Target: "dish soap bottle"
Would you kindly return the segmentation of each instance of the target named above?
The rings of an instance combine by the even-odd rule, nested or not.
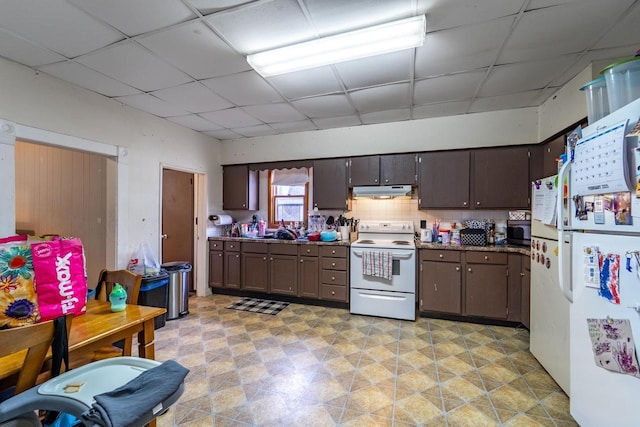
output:
[[[111,303],[111,312],[117,312],[124,311],[126,307],[127,293],[124,287],[116,283],[113,288],[109,296],[109,300]]]

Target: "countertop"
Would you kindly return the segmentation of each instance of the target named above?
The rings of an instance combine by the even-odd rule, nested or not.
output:
[[[349,246],[351,242],[346,240],[342,241],[333,241],[329,242],[323,241],[294,240],[290,240],[267,238],[259,238],[237,237],[216,236],[214,237],[209,237],[208,240],[211,241],[224,241],[247,242],[254,242],[272,244],[295,244],[300,245],[313,244],[318,245],[341,246]]]
[[[524,255],[530,256],[531,252],[529,246],[505,245],[477,246],[463,245],[444,245],[437,243],[427,243],[416,241],[416,249],[423,249],[447,250],[468,251],[476,251],[499,252],[518,253]],[[351,241],[334,241],[330,242],[301,240],[289,240],[266,238],[227,237],[225,236],[208,237],[208,240],[213,241],[257,242],[272,244],[291,244],[304,245],[308,244],[338,246],[350,246]]]

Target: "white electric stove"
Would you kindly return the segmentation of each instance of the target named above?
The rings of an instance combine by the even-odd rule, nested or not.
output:
[[[414,227],[412,221],[361,221],[358,228],[359,239],[351,244],[350,257],[350,313],[410,320],[416,320],[416,250],[414,242]]]

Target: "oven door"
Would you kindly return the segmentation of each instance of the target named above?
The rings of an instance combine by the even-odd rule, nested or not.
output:
[[[352,288],[398,292],[415,293],[416,283],[416,276],[415,249],[400,249],[364,248],[352,246],[350,260],[350,287]],[[392,273],[391,280],[362,274],[363,271],[364,256],[366,252],[387,252],[392,254],[391,269]]]

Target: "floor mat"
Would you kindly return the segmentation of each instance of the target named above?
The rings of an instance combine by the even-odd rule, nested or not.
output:
[[[276,315],[283,309],[287,307],[290,303],[271,300],[266,300],[246,297],[239,301],[234,303],[224,308],[265,314]]]

